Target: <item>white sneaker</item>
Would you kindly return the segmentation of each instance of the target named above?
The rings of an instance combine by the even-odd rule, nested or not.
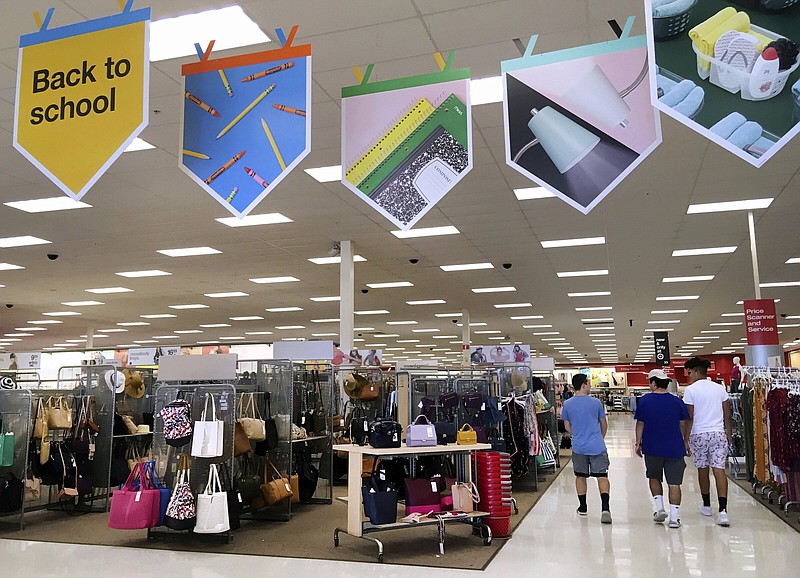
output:
[[[601,523],[606,524],[610,524],[612,523],[612,519],[610,511],[603,511],[601,515]]]
[[[656,523],[660,523],[664,522],[667,518],[668,516],[665,510],[664,511],[663,509],[658,511],[653,514],[653,521]]]
[[[712,516],[712,510],[710,506],[704,506],[702,503],[698,505],[698,508],[700,512],[703,516],[710,517]]]
[[[668,524],[669,529],[670,528],[679,528],[681,527],[681,523],[679,519],[677,520],[670,520]]]
[[[726,511],[720,511],[716,518],[716,523],[721,526],[726,527],[730,526],[729,518]]]

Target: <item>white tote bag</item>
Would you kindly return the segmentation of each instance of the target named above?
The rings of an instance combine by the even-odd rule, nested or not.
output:
[[[222,456],[224,448],[223,439],[223,431],[224,425],[223,421],[216,419],[216,410],[213,398],[210,394],[206,394],[205,405],[200,421],[195,422],[192,443],[191,455],[195,457],[209,458]],[[211,420],[207,418],[209,401],[211,401]]]
[[[194,529],[194,533],[222,533],[230,530],[230,524],[226,493],[222,488],[216,464],[210,464],[208,481],[204,491],[197,496],[197,520]]]

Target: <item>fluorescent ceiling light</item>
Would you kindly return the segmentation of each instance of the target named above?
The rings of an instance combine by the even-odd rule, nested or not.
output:
[[[760,288],[766,288],[787,287],[800,286],[800,281],[793,281],[789,282],[780,282],[760,283]]]
[[[157,340],[133,340],[133,343],[138,344],[148,344],[157,343]]]
[[[62,302],[61,304],[66,306],[77,307],[84,306],[88,306],[105,305],[105,303],[97,301],[73,301],[69,302]]]
[[[700,334],[705,334],[724,333],[728,333],[732,330],[726,329],[722,330],[701,330]],[[780,327],[780,326],[781,325],[777,326]]]
[[[366,286],[373,289],[395,288],[402,287],[414,287],[413,283],[406,281],[401,281],[397,282],[375,283],[367,283]]]
[[[357,315],[378,315],[387,314],[391,313],[387,310],[383,309],[379,309],[377,310],[367,310],[355,311],[353,312]]]
[[[434,227],[413,229],[405,231],[390,231],[394,236],[400,239],[416,238],[448,235],[459,234],[460,232],[455,226],[441,226],[439,227]]]
[[[150,25],[150,58],[151,62],[187,56],[195,56],[194,43],[199,42],[204,48],[210,40],[215,40],[214,52],[263,43],[269,43],[270,39],[263,33],[255,22],[249,18],[239,6],[235,5],[223,8],[152,21]]]
[[[340,321],[340,319],[338,318],[325,318],[323,319],[311,319],[312,324],[313,323],[336,323]]]
[[[551,198],[555,197],[555,195],[543,187],[531,187],[527,188],[512,189],[518,201]]]
[[[320,297],[311,297],[310,300],[316,302],[337,302],[341,300],[341,296],[322,296]]]
[[[403,340],[397,340],[397,343],[418,343],[421,341],[417,339],[405,339]]]
[[[723,317],[728,317],[743,316],[745,315],[744,312],[738,312],[734,313],[724,313],[720,315]]]
[[[742,325],[742,322],[720,322],[718,323],[711,323],[708,325],[713,326],[737,326]]]
[[[204,294],[204,296],[211,298],[218,298],[239,297],[246,297],[250,295],[244,292],[238,291],[233,292],[228,292],[214,293]]]
[[[656,321],[649,321],[646,323],[651,324],[675,324],[680,323],[680,320],[658,320]]]
[[[181,337],[178,335],[157,335],[152,337],[154,338],[152,339],[157,339],[161,340],[166,339],[178,339]]]
[[[123,152],[127,153],[131,152],[135,152],[145,150],[155,149],[156,147],[150,143],[138,137],[136,137],[126,148]]]
[[[653,310],[652,309],[651,314],[679,314],[686,313],[690,310],[684,309],[675,309],[673,310]]]
[[[690,204],[687,210],[687,214],[695,214],[719,212],[762,209],[768,208],[774,199],[772,198],[763,198],[759,199],[755,199],[739,201],[722,202],[698,204]]]
[[[422,305],[441,304],[445,304],[447,301],[440,299],[430,299],[432,300],[409,301],[406,302],[406,304],[411,305]]]
[[[575,308],[576,313],[577,312],[588,311],[606,311],[611,310],[614,308],[611,306],[598,306],[596,307],[579,307]]]
[[[29,333],[19,332],[21,333],[7,333],[3,335],[6,337],[25,337],[32,336],[35,334]]]
[[[525,315],[523,316],[510,316],[511,321],[512,320],[524,320],[539,319],[543,319],[543,315]]]
[[[435,335],[431,336],[434,339],[454,339],[458,337],[457,335]]]
[[[477,330],[472,333],[476,334],[500,334],[503,332],[500,330]]]
[[[9,248],[30,246],[46,244],[51,244],[51,241],[32,236],[18,236],[12,237],[0,238],[0,248]]]
[[[616,343],[616,339],[592,339],[591,341],[594,343]]]
[[[37,199],[22,201],[17,201],[2,203],[6,206],[20,210],[29,213],[37,213],[58,211],[85,208],[91,208],[89,204],[74,200],[66,196],[62,195],[57,197]]]
[[[200,324],[199,327],[206,328],[218,328],[229,327],[232,325],[225,323],[218,323],[214,324]]]
[[[259,284],[283,283],[290,282],[297,282],[301,281],[297,278],[292,276],[280,276],[276,277],[252,278],[248,281]]]
[[[318,167],[314,168],[304,169],[307,174],[316,180],[321,183],[333,182],[342,180],[342,169],[341,165],[336,165],[334,166]]]
[[[471,106],[476,106],[485,104],[502,102],[503,98],[503,89],[502,76],[496,76],[488,77],[477,79],[472,79],[469,81],[470,89],[470,100]]]
[[[389,333],[383,333],[381,334],[374,334],[374,337],[380,339],[386,339],[398,337],[401,335],[394,333],[395,334]]]
[[[581,321],[585,323],[596,323],[613,322],[615,318],[582,318]]]
[[[253,316],[243,316],[231,317],[228,319],[235,321],[245,321],[264,320],[264,317],[256,315],[251,315]]]
[[[174,333],[179,334],[199,334],[204,333],[203,331],[194,329],[192,330],[178,330],[174,331]]]
[[[313,263],[318,265],[339,264],[341,263],[341,256],[331,256],[333,257],[312,258],[307,260]],[[367,260],[363,257],[357,254],[353,256],[353,262],[366,262]]]
[[[123,287],[106,287],[104,288],[100,288],[86,289],[85,292],[97,294],[111,294],[122,293],[133,292],[133,290],[129,288]]]
[[[462,317],[464,313],[458,313],[452,312],[454,313],[437,313],[436,312],[435,317],[444,318],[455,318]]]
[[[789,328],[800,327],[800,324],[778,324],[777,327],[780,328]],[[35,328],[30,328],[33,329],[37,329]],[[705,332],[700,332],[703,333]]]
[[[600,333],[598,334],[590,334],[589,337],[615,337],[615,333]]]
[[[285,307],[271,308],[264,309],[268,312],[276,313],[279,312],[288,312],[303,311],[303,308],[294,306],[289,307]]]
[[[571,247],[580,246],[601,245],[605,244],[606,240],[605,237],[589,237],[585,238],[578,238],[557,240],[545,241],[540,242],[543,248],[550,248]]]
[[[503,304],[495,304],[494,307],[499,309],[508,308],[519,308],[532,307],[532,303],[507,303]]]
[[[20,331],[47,331],[47,328],[39,327],[16,327],[15,330]]]
[[[547,338],[542,338],[542,341],[548,342],[551,341],[566,341],[566,338],[560,337],[545,337]]]
[[[135,271],[119,272],[114,274],[128,278],[142,278],[146,277],[167,276],[172,275],[171,273],[160,270],[143,270],[139,271]]]
[[[194,247],[159,250],[156,252],[171,257],[181,257],[196,256],[216,254],[220,254],[222,252],[209,246],[204,246],[202,247]]]
[[[440,330],[438,329],[429,328],[425,328],[423,329],[412,329],[412,332],[417,333],[431,333],[440,332]]]
[[[15,265],[16,264],[4,263],[0,263],[0,271],[16,270],[23,269],[26,267]]]
[[[305,329],[305,326],[299,325],[288,325],[286,326],[276,326],[275,328],[279,330],[290,330],[301,329]]]
[[[125,327],[142,326],[147,326],[151,325],[150,323],[146,322],[122,322],[120,323],[116,323],[116,325]]]
[[[222,336],[218,338],[221,340],[229,341],[238,340],[242,340],[246,339],[245,337],[241,336]]]
[[[613,325],[611,326],[595,326],[585,327],[585,329],[589,331],[602,330],[614,330],[615,328]]]
[[[337,333],[312,333],[311,335],[314,337],[331,337],[336,336],[339,334]],[[401,350],[403,348],[396,348]]]
[[[736,302],[737,305],[743,305],[744,303],[744,301],[742,300]],[[782,300],[780,299],[774,299],[772,300],[776,303],[778,303]]]
[[[141,318],[150,319],[174,318],[178,317],[177,316],[172,314],[163,313],[165,314],[154,314],[140,315]]]
[[[413,347],[422,348],[434,347],[434,344],[418,344]]]
[[[209,305],[199,304],[181,304],[177,305],[170,305],[167,307],[174,309],[180,310],[189,309],[198,309],[209,308]]]
[[[406,320],[408,321],[387,321],[386,324],[389,325],[411,325],[418,324],[418,322],[416,321]]]
[[[594,292],[581,292],[567,293],[568,297],[587,297],[604,296],[608,296],[612,295],[610,291],[596,291]]]
[[[672,257],[689,256],[711,255],[728,254],[735,252],[737,248],[736,246],[725,246],[723,247],[716,247],[692,249],[676,250],[672,252]]]
[[[78,345],[79,344],[71,343],[58,343],[53,345],[56,347],[62,348],[69,347],[77,347]]]
[[[552,331],[550,332],[534,332],[531,334],[535,336],[552,335],[558,335],[561,333],[557,331]]]
[[[504,287],[495,287],[475,288],[471,289],[472,292],[477,293],[487,293],[510,292],[515,292],[517,288],[510,286],[506,286]]]
[[[648,332],[653,332],[672,331],[675,329],[671,327],[666,327],[664,328],[646,328],[645,331]]]
[[[233,228],[253,226],[289,223],[293,222],[293,220],[279,213],[267,213],[265,214],[250,214],[242,218],[233,217],[219,218],[215,219],[217,222]]]
[[[442,270],[447,272],[466,271],[475,270],[492,269],[495,267],[490,263],[485,262],[481,263],[464,264],[452,265],[445,265],[439,266]]]
[[[698,295],[685,295],[683,296],[670,296],[656,297],[656,301],[669,301],[690,300],[696,300],[701,297]]]
[[[663,283],[686,282],[701,281],[709,281],[714,279],[715,275],[697,275],[693,276],[673,277],[664,277],[662,280]]]
[[[492,336],[494,337],[489,337],[486,339],[491,340],[504,340],[505,338],[506,337],[496,336]],[[437,351],[435,348],[434,351]]]
[[[800,263],[800,257],[794,257],[796,258],[791,258],[786,261],[786,264],[796,264]]]
[[[74,316],[81,315],[80,313],[71,311],[62,311],[58,312],[45,312],[41,314],[43,315],[56,317],[59,316]]]
[[[577,271],[557,272],[557,276],[560,278],[585,277],[586,276],[601,276],[610,274],[608,270],[586,270],[582,271]]]
[[[525,329],[534,329],[549,328],[553,328],[552,324],[534,324],[532,325],[523,325],[524,330]]]

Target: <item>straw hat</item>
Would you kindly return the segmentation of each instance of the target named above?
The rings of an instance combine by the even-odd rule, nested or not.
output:
[[[134,399],[138,399],[144,396],[145,388],[143,378],[140,372],[123,369],[124,379],[124,390],[125,394]]]
[[[511,383],[513,388],[520,391],[524,391],[527,387],[526,380],[522,374],[517,371],[511,371]]]
[[[344,384],[344,390],[347,395],[352,398],[359,398],[364,387],[367,385],[368,381],[364,376],[357,374],[351,373],[346,376]]]

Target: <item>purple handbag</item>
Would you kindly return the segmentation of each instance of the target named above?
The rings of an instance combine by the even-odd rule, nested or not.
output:
[[[430,512],[441,512],[441,498],[439,488],[437,481],[427,478],[407,478],[404,480],[405,490],[405,509],[406,515],[414,513],[419,513],[426,514]]]
[[[439,395],[439,404],[441,408],[447,409],[451,409],[457,407],[459,402],[459,398],[458,393],[454,392],[447,392]]]
[[[416,447],[437,446],[437,440],[436,429],[426,416],[421,414],[416,418],[414,422],[407,427],[406,432],[406,447]]]
[[[484,402],[484,398],[482,394],[478,392],[470,392],[462,394],[462,400],[465,408],[480,410]]]

